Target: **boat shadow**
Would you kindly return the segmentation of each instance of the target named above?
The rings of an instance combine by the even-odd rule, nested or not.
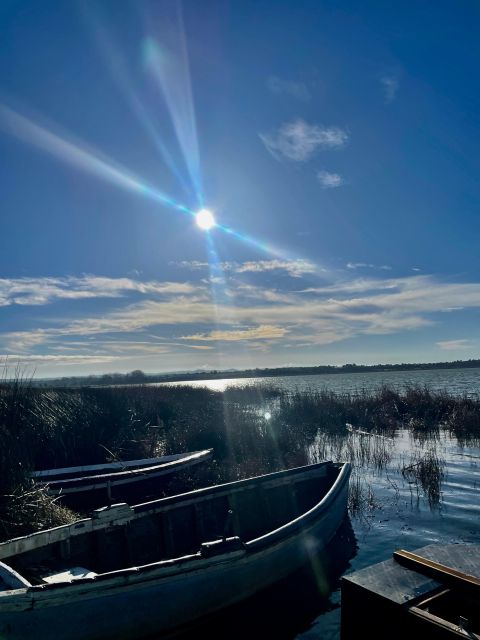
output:
[[[356,556],[358,546],[350,520],[347,516],[333,540],[321,553],[311,557],[310,562],[299,570],[272,586],[258,593],[239,604],[228,607],[221,612],[207,618],[185,631],[172,636],[179,640],[198,640],[199,634],[211,640],[228,640],[275,638],[279,640],[291,640],[317,625],[320,637],[339,637],[340,611],[340,579],[350,565],[350,561]],[[150,636],[150,640],[160,640],[159,636]]]

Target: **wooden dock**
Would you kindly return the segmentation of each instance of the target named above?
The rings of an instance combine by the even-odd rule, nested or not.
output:
[[[480,545],[468,545],[452,544],[446,545],[432,544],[412,552],[396,551],[389,560],[366,568],[344,577],[342,583],[341,640],[350,640],[365,637],[370,640],[393,639],[420,637],[424,640],[436,639],[468,638],[472,640],[480,640]]]

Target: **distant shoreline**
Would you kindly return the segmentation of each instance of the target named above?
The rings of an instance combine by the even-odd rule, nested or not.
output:
[[[346,374],[359,373],[409,371],[419,371],[480,368],[480,359],[472,359],[471,360],[433,363],[413,363],[368,365],[346,364],[341,366],[323,365],[312,367],[295,367],[263,368],[243,370],[222,370],[185,372],[161,374],[146,374],[139,370],[124,374],[117,373],[94,376],[87,376],[65,377],[54,379],[40,379],[31,381],[36,386],[44,386],[66,387],[132,384],[203,381],[230,378],[260,378],[315,375]]]

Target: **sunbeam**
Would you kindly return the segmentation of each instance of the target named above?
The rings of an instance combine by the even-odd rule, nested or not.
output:
[[[193,185],[197,196],[199,207],[203,207],[203,192],[200,167],[199,149],[187,46],[180,3],[173,2],[170,6],[174,10],[167,15],[163,13],[154,20],[150,17],[148,23],[149,35],[144,38],[142,45],[143,60],[146,68],[162,95],[170,114],[179,145]],[[157,34],[161,28],[161,33]]]
[[[88,147],[83,143],[66,139],[65,134],[60,135],[38,124],[3,104],[0,104],[0,125],[6,132],[27,144],[33,145],[52,156],[96,177],[123,189],[148,198],[177,211],[187,214],[196,220],[197,225],[209,235],[211,231],[219,230],[225,234],[238,240],[256,249],[265,254],[286,260],[294,259],[287,252],[278,250],[270,245],[217,222],[210,211],[206,209],[195,211],[147,183],[142,179],[98,151]]]
[[[222,224],[216,223],[214,227],[219,229],[226,234],[233,237],[243,243],[258,250],[262,253],[269,255],[282,260],[300,260],[299,256],[293,256],[292,253],[285,250],[280,249],[248,235],[240,232],[228,226]],[[315,264],[315,268],[316,274],[324,278],[327,271],[323,266]]]
[[[78,143],[73,143],[41,126],[24,116],[5,106],[0,104],[0,125],[3,125],[6,131],[24,142],[38,147],[56,158],[126,190],[146,196],[167,206],[194,216],[195,212],[169,196],[149,185],[105,156],[101,157],[99,152],[81,147]]]
[[[127,62],[120,48],[113,39],[112,36],[102,24],[100,20],[92,15],[91,11],[83,8],[86,22],[98,49],[113,79],[124,95],[126,101],[132,112],[146,133],[149,141],[153,143],[165,163],[186,192],[191,196],[193,195],[198,199],[197,195],[192,193],[191,185],[182,174],[172,155],[162,140],[151,111],[140,98],[134,87],[129,75]]]
[[[245,234],[239,232],[229,227],[222,224],[217,224],[216,227],[220,229],[225,233],[229,235],[234,237],[244,243],[252,246],[260,250],[261,252],[284,258],[286,257],[282,252],[278,250],[273,248],[272,246],[255,239]]]

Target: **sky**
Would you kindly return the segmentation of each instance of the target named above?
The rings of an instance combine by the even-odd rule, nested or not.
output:
[[[479,181],[480,45],[480,6],[476,1],[411,2],[300,0],[184,0],[81,0],[3,0],[0,4],[0,361],[44,377],[124,372],[139,369],[149,372],[358,363],[436,362],[480,357]],[[197,225],[196,213],[205,207],[214,214],[216,225],[206,232]]]

